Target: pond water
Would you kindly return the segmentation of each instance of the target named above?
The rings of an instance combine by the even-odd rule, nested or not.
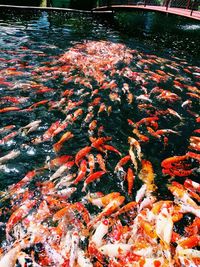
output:
[[[158,200],[174,200],[173,186],[180,187],[188,179],[198,182],[200,153],[199,107],[200,97],[200,72],[199,59],[200,45],[198,41],[200,34],[200,24],[188,20],[153,14],[131,14],[119,13],[113,18],[98,19],[89,15],[67,14],[55,12],[20,12],[11,11],[1,14],[0,25],[0,166],[1,218],[2,222],[8,222],[6,227],[2,227],[1,234],[5,250],[18,238],[13,226],[22,226],[24,233],[29,231],[28,223],[24,218],[39,213],[43,202],[49,204],[50,214],[44,216],[43,221],[36,217],[36,221],[52,227],[55,223],[50,218],[60,209],[52,208],[50,198],[59,201],[60,208],[67,203],[80,203],[90,211],[90,216],[96,216],[101,211],[88,200],[89,191],[94,198],[103,193],[119,192],[125,204],[138,199],[140,204],[144,196],[149,200],[148,204],[143,203],[144,208]],[[174,225],[174,231],[182,235],[185,224],[191,223],[198,214],[186,208],[182,219]],[[20,222],[11,222],[9,216],[28,202],[27,213],[20,217]],[[38,256],[34,259],[44,266],[66,266],[52,256],[46,261]],[[43,252],[52,244],[40,240]],[[11,235],[11,242],[4,239],[5,231]],[[123,224],[129,223],[128,218],[122,218]],[[141,189],[145,190],[143,195],[137,190]],[[32,254],[27,249],[26,254]]]

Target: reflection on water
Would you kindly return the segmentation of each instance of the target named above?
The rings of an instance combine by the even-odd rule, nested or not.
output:
[[[172,53],[173,55],[176,53],[182,57],[191,56],[191,55],[195,57],[199,60],[200,48],[199,37],[200,39],[200,30],[199,32],[200,22],[193,20],[189,20],[186,18],[170,15],[165,15],[157,13],[149,12],[133,12],[135,13],[129,12],[131,13],[120,13],[116,14],[116,19],[115,23],[116,27],[120,29],[126,33],[130,37],[140,38],[141,42],[142,42],[156,50],[159,51]]]

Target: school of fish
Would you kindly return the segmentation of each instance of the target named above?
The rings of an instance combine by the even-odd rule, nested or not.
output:
[[[0,129],[0,170],[2,177],[13,163],[23,165],[23,152],[28,157],[41,150],[44,154],[38,155],[33,165],[24,163],[25,176],[18,172],[17,182],[10,185],[0,193],[0,226],[1,232],[0,267],[37,267],[41,266],[62,267],[130,267],[163,267],[182,266],[187,267],[200,266],[200,185],[199,181],[200,143],[200,68],[190,64],[185,60],[173,57],[169,59],[131,49],[124,44],[101,41],[87,41],[75,44],[62,55],[51,57],[39,51],[34,52],[24,46],[18,47],[11,59],[0,58],[0,114],[3,124]],[[44,59],[41,66],[28,65],[22,58],[30,53]]]

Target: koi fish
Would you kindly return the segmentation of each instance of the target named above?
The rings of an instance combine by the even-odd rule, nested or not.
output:
[[[51,160],[51,161],[44,166],[44,167],[51,168],[58,167],[62,165],[71,160],[72,160],[72,156],[68,155],[63,155],[61,156],[56,158]]]
[[[141,149],[141,147],[138,141],[135,139],[131,137],[130,138],[129,136],[128,141],[130,144],[129,154],[131,158],[133,164],[136,171],[137,173],[138,168],[138,164],[137,160],[141,161],[142,154]],[[133,149],[135,149],[135,152],[137,153],[134,153]]]
[[[83,193],[85,190],[87,185],[95,180],[96,180],[102,177],[106,172],[104,171],[100,171],[93,173],[88,176],[85,181],[84,184],[82,191]]]
[[[91,147],[87,146],[83,148],[84,149],[79,150],[75,157],[75,164],[78,166],[80,160],[84,157],[91,151]]]
[[[8,161],[9,160],[14,159],[20,155],[22,153],[18,150],[13,150],[4,156],[0,158],[0,164],[1,164]]]
[[[8,131],[9,131],[16,127],[15,125],[9,125],[5,126],[1,128],[0,129],[0,134],[5,133]]]
[[[14,111],[18,111],[21,109],[18,107],[12,106],[14,107],[7,107],[0,109],[0,113],[5,113]]]
[[[82,160],[80,164],[80,170],[77,176],[73,182],[72,183],[72,184],[76,184],[80,182],[85,176],[87,171],[87,164],[86,160]]]
[[[126,178],[128,185],[128,194],[131,195],[132,193],[133,186],[135,178],[133,170],[130,168],[129,167],[127,173]]]
[[[120,169],[121,171],[122,166],[126,164],[127,164],[127,162],[131,160],[131,157],[132,156],[128,155],[126,156],[121,159],[120,160],[117,164],[115,168],[115,172],[119,171]]]
[[[110,145],[105,145],[107,144],[103,145],[103,149],[117,153],[119,155],[121,155],[121,152],[114,147]]]
[[[100,208],[100,207],[104,207],[106,206],[113,200],[117,197],[121,195],[120,194],[119,192],[113,192],[111,193],[110,193],[106,195],[99,197],[95,198],[91,197],[91,194],[89,194],[89,196],[87,198],[88,201],[94,205]]]
[[[14,267],[16,263],[18,255],[18,254],[21,250],[21,249],[26,247],[20,243],[18,244],[17,244],[6,253],[0,258],[0,266],[3,267]]]
[[[74,161],[69,161],[67,162],[61,166],[57,170],[51,177],[50,175],[50,181],[52,181],[58,178],[66,171],[73,167],[74,163]]]
[[[36,144],[43,143],[41,142],[47,141],[53,137],[53,134],[60,124],[60,121],[59,120],[55,122],[51,124],[51,125],[47,131],[46,130],[42,137],[36,138],[35,140],[31,141]]]
[[[106,205],[104,209],[88,224],[88,228],[90,229],[92,227],[103,217],[109,216],[120,207],[123,203],[125,199],[125,197],[123,196],[119,196],[117,197],[111,201],[110,201],[108,205]]]
[[[19,131],[14,131],[9,134],[3,137],[0,141],[0,145],[4,145],[5,144],[11,139],[19,134]]]
[[[74,137],[74,135],[70,132],[69,131],[63,134],[63,135],[58,142],[53,145],[53,147],[54,151],[58,153],[62,147],[65,142]]]
[[[166,159],[162,161],[161,166],[164,168],[168,169],[173,168],[173,165],[181,162],[182,161],[186,160],[187,159],[187,155],[182,155],[184,156],[175,156],[167,158]]]
[[[96,158],[100,168],[102,171],[107,172],[104,160],[101,154],[97,154]]]
[[[98,149],[102,146],[103,146],[105,142],[112,139],[111,137],[100,137],[92,141],[92,145],[91,146],[97,149]]]
[[[99,248],[99,251],[103,254],[110,257],[119,257],[124,255],[128,253],[127,252],[131,250],[132,246],[133,245],[127,244],[119,243],[117,244],[108,244],[103,246]]]
[[[153,169],[153,167],[150,161],[144,160],[141,161],[142,166],[141,170],[139,174],[139,178],[145,183],[148,185],[152,185],[154,183],[154,179],[155,175]]]
[[[15,211],[12,213],[6,225],[6,234],[8,235],[9,233],[16,224],[21,221],[24,217],[28,215],[29,211],[36,205],[36,200],[27,200],[26,203],[25,203],[21,206]]]
[[[27,134],[36,130],[37,130],[41,122],[41,120],[37,120],[35,121],[30,123],[25,126],[21,127],[20,130],[21,132],[22,130],[23,134],[24,134],[28,135]]]

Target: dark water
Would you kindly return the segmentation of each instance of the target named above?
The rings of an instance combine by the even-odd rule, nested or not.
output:
[[[2,189],[20,180],[29,171],[42,166],[48,158],[53,159],[56,155],[51,146],[60,139],[61,134],[50,141],[37,145],[32,145],[32,140],[45,132],[53,122],[65,120],[66,114],[57,108],[50,108],[49,104],[39,105],[31,112],[24,111],[41,100],[54,101],[59,101],[63,91],[67,89],[67,85],[63,81],[62,73],[56,74],[47,68],[55,65],[56,60],[72,47],[79,43],[94,41],[106,41],[124,44],[128,48],[137,50],[129,67],[143,77],[144,69],[151,71],[162,70],[168,74],[166,81],[157,82],[151,79],[150,74],[146,76],[147,81],[146,92],[141,88],[141,83],[136,81],[132,82],[129,78],[115,74],[112,78],[110,72],[106,73],[109,79],[114,79],[120,88],[124,82],[129,84],[134,97],[133,105],[127,105],[125,100],[126,96],[119,92],[120,101],[112,101],[105,92],[99,94],[107,106],[113,106],[111,115],[105,114],[99,115],[100,125],[104,125],[104,136],[112,136],[111,144],[117,147],[124,157],[128,152],[129,146],[127,142],[128,136],[132,135],[132,130],[127,123],[127,118],[137,122],[144,117],[153,116],[145,110],[138,110],[138,104],[149,104],[153,100],[137,100],[138,96],[147,94],[156,86],[169,90],[180,95],[181,100],[167,102],[157,99],[154,104],[157,110],[172,108],[184,119],[182,120],[171,114],[162,117],[158,127],[172,129],[179,133],[167,135],[170,144],[165,149],[163,145],[163,138],[159,140],[153,139],[142,148],[146,158],[154,164],[157,175],[157,182],[162,191],[162,175],[160,165],[161,160],[168,156],[186,153],[191,133],[196,127],[195,123],[196,115],[191,115],[181,106],[188,96],[184,90],[174,88],[173,80],[175,79],[184,84],[183,88],[194,86],[198,92],[199,82],[199,45],[200,24],[183,19],[182,20],[153,14],[136,14],[132,16],[128,14],[117,14],[114,21],[107,18],[100,20],[90,16],[41,12],[25,12],[19,13],[11,11],[1,13],[0,22],[0,77],[9,84],[1,83],[0,87],[1,109],[6,107],[16,105],[2,99],[6,96],[25,98],[18,106],[22,111],[1,113],[0,120],[0,128],[9,125],[16,126],[11,132],[17,130],[35,120],[43,120],[40,126],[36,131],[24,136],[18,134],[7,142],[2,143],[0,149],[0,157],[13,150],[17,150],[21,152],[18,157],[5,163],[1,168],[0,179],[0,188]],[[74,154],[81,148],[89,144],[88,135],[88,126],[84,121],[88,111],[87,106],[91,99],[86,96],[82,105],[84,116],[80,117],[75,124],[69,126],[67,130],[72,131],[76,137],[66,144],[59,154]],[[111,153],[107,162],[112,182],[108,184],[107,191],[111,191],[115,180],[113,169],[119,159],[118,155]],[[34,89],[29,88],[30,84],[39,84],[54,89],[44,93],[39,93]],[[199,99],[193,98],[190,110],[195,114],[199,112]],[[87,93],[87,88],[72,81],[68,86],[75,90],[84,89]],[[116,65],[120,71],[125,65],[123,60]],[[81,96],[76,94],[72,97],[72,101],[78,101]],[[158,61],[154,63],[148,62],[152,55]],[[99,182],[99,188],[104,185],[105,179]],[[43,66],[48,67],[43,71],[36,71]],[[93,78],[92,83],[93,88],[98,87]],[[138,66],[140,59],[148,60]],[[1,138],[6,136],[9,132],[1,134]],[[45,179],[49,176],[49,173],[44,173]],[[136,189],[139,189],[140,181],[136,185]],[[19,70],[20,74],[11,73]],[[146,134],[145,128],[140,132]],[[95,186],[90,186],[95,191]],[[76,68],[75,74],[79,73]],[[188,68],[189,72],[183,71]],[[168,31],[163,31],[164,27]],[[111,27],[105,21],[110,23]]]
[[[124,12],[116,14],[116,20],[118,29],[124,32],[129,37],[139,38],[141,43],[149,46],[157,52],[161,51],[166,52],[172,55],[178,55],[183,57],[187,57],[194,62],[195,60],[199,61],[200,55],[200,22],[190,19],[178,16],[168,14],[168,15],[158,13],[148,12],[137,12],[123,13]]]

